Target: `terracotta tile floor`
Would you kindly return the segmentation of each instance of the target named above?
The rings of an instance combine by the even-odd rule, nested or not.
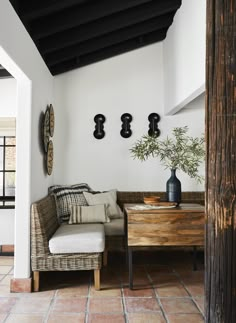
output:
[[[41,274],[41,291],[37,293],[9,293],[9,283],[13,273],[13,257],[0,256],[0,322],[13,323],[36,323],[41,322],[58,323],[62,322],[71,323],[124,323],[197,323],[204,322],[203,316],[204,306],[204,273],[202,255],[198,260],[198,271],[192,271],[192,260],[190,252],[184,251],[157,251],[153,252],[143,251],[134,253],[134,290],[128,289],[128,270],[125,264],[125,255],[120,253],[111,253],[109,257],[108,266],[102,269],[101,276],[101,291],[96,291],[93,287],[93,277],[92,272],[81,271],[75,272],[50,272]]]

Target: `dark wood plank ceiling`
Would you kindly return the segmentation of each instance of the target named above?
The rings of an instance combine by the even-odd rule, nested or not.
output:
[[[127,52],[165,39],[169,26],[172,24],[174,16],[181,4],[181,0],[36,0],[10,0],[17,13],[31,36],[49,69],[53,75],[58,74]]]
[[[11,78],[12,76],[1,64],[0,67],[0,79]]]

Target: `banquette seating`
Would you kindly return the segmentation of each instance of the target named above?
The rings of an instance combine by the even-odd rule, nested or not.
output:
[[[100,271],[102,264],[106,265],[107,261],[107,253],[110,251],[125,251],[126,242],[125,233],[125,217],[122,211],[124,203],[142,203],[144,196],[155,195],[165,198],[164,192],[123,192],[114,190],[106,192],[95,192],[91,190],[87,184],[77,184],[79,185],[65,186],[58,185],[49,188],[49,194],[40,200],[32,204],[31,215],[31,266],[33,274],[33,291],[39,291],[39,276],[41,271],[61,271],[94,270],[94,277],[95,289],[100,290]],[[204,204],[204,192],[187,192],[182,194],[183,202],[193,202]]]

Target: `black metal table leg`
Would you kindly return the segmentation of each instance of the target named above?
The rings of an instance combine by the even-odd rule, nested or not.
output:
[[[195,245],[193,248],[193,270],[196,271],[197,269],[197,248]]]
[[[129,269],[129,287],[132,291],[133,287],[133,275],[132,260],[132,247],[128,247],[128,253]]]

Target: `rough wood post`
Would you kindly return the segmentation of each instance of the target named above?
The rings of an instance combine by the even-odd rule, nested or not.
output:
[[[231,323],[236,322],[236,0],[207,0],[207,40],[206,75],[206,143],[207,156],[206,161],[206,211],[207,215],[205,259],[206,265],[205,287],[206,293],[206,323]]]

